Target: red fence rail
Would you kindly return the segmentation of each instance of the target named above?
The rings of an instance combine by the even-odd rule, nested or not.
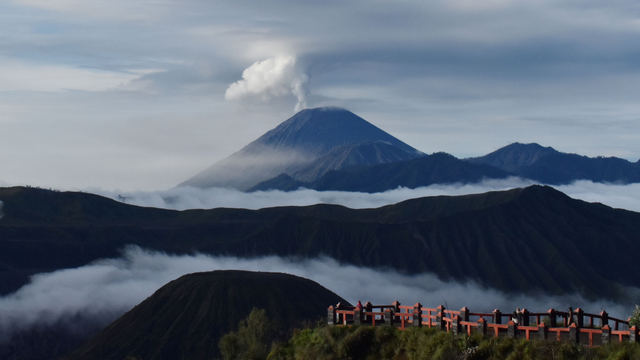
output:
[[[362,307],[346,306],[340,303],[328,308],[328,323],[334,325],[345,325],[393,326],[402,329],[410,327],[434,327],[441,330],[456,333],[465,333],[470,336],[473,332],[493,336],[522,337],[528,339],[540,339],[562,341],[569,341],[590,346],[598,346],[612,342],[640,342],[638,326],[629,326],[629,320],[623,320],[611,317],[604,310],[599,314],[585,313],[581,308],[564,312],[553,309],[540,313],[533,313],[523,308],[520,314],[504,314],[497,309],[490,313],[474,313],[465,307],[459,310],[449,310],[441,305],[435,308],[427,308],[418,303],[412,306],[403,306],[397,301],[389,305],[373,305],[368,302]],[[613,322],[614,328],[610,327],[609,322]],[[599,321],[596,325],[595,320]]]

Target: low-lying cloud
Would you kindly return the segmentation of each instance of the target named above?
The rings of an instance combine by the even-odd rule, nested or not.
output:
[[[242,76],[243,79],[231,84],[226,90],[225,95],[226,100],[233,101],[256,98],[266,102],[273,98],[294,95],[297,99],[297,103],[295,107],[296,112],[306,107],[306,101],[308,77],[298,66],[296,57],[292,56],[278,56],[264,60],[256,62],[244,70]]]
[[[327,204],[337,204],[352,208],[374,208],[397,203],[409,199],[430,196],[449,195],[453,196],[505,190],[533,185],[533,181],[514,178],[496,180],[492,179],[473,184],[439,184],[413,189],[401,188],[373,194],[353,192],[331,191],[319,191],[304,189],[288,192],[274,190],[246,193],[232,189],[214,188],[204,189],[189,187],[179,187],[164,191],[146,192],[110,192],[97,189],[92,192],[118,200],[123,200],[129,204],[179,210],[192,209],[205,209],[221,207],[255,209],[278,206],[304,206],[322,203]],[[590,202],[599,202],[612,207],[636,211],[640,211],[640,184],[619,185],[596,183],[589,181],[578,181],[568,185],[553,187],[574,198]]]
[[[536,311],[545,311],[550,308],[565,309],[570,306],[583,308],[587,312],[598,313],[605,308],[612,316],[626,319],[633,309],[633,304],[622,305],[611,302],[591,303],[576,295],[557,297],[540,296],[536,297],[508,294],[484,288],[472,282],[462,283],[450,283],[442,281],[432,274],[404,275],[392,270],[378,270],[340,264],[329,258],[297,260],[275,257],[267,257],[252,259],[200,255],[174,256],[129,246],[120,258],[100,260],[79,268],[62,270],[35,275],[29,283],[16,292],[0,298],[0,336],[0,340],[5,340],[14,332],[34,327],[65,323],[77,325],[84,323],[99,323],[104,326],[147,298],[166,283],[185,274],[205,271],[239,269],[253,271],[284,272],[313,280],[353,303],[358,300],[369,301],[375,304],[388,304],[396,300],[408,305],[419,302],[428,307],[435,307],[442,304],[454,310],[466,306],[473,311],[489,312],[496,308],[509,312],[517,307],[524,307]]]

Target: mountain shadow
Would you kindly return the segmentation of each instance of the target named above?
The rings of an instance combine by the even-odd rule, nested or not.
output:
[[[344,299],[313,281],[292,275],[280,273],[237,271],[214,271],[186,275],[165,285],[144,301],[115,321],[94,337],[64,359],[86,359],[119,360],[129,358],[151,360],[178,359],[209,360],[218,355],[218,342],[223,335],[231,331],[236,331],[239,321],[247,317],[253,308],[264,309],[269,318],[276,321],[276,327],[282,331],[301,326],[305,322],[313,322],[326,319],[326,309],[330,304],[347,303]]]

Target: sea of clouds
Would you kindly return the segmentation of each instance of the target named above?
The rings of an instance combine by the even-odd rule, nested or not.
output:
[[[431,274],[404,275],[392,270],[371,269],[340,264],[329,258],[297,260],[274,257],[255,258],[251,259],[202,255],[176,256],[129,246],[116,258],[99,260],[78,268],[39,274],[32,277],[31,282],[15,292],[0,298],[0,341],[15,332],[37,326],[67,323],[71,326],[82,326],[83,322],[106,325],[145,299],[163,285],[185,274],[196,272],[232,269],[289,273],[314,280],[351,302],[359,300],[380,304],[387,304],[397,300],[404,304],[420,302],[426,306],[435,307],[441,304],[454,309],[466,306],[473,311],[489,312],[496,308],[510,312],[517,307],[524,307],[534,311],[545,311],[550,308],[565,309],[570,306],[583,308],[587,312],[598,313],[605,308],[612,316],[627,319],[635,304],[620,304],[608,301],[590,302],[576,295],[559,297],[552,297],[541,294],[537,297],[501,293],[472,283],[446,283]],[[179,210],[199,208],[229,207],[254,209],[277,206],[301,206],[321,203],[338,204],[352,208],[374,208],[418,197],[444,195],[461,195],[529,186],[531,182],[516,178],[505,180],[490,180],[475,184],[436,185],[415,189],[402,188],[374,194],[331,191],[323,192],[303,189],[292,192],[273,191],[246,193],[228,189],[214,189],[176,188],[164,191],[146,192],[111,192],[94,189],[89,191],[131,204]],[[640,212],[640,184],[627,185],[599,184],[580,180],[574,184],[554,187],[574,198]],[[638,295],[637,289],[629,289]]]

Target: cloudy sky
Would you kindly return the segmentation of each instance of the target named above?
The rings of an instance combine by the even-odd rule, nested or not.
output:
[[[294,114],[298,108],[332,105],[345,107],[425,153],[444,151],[459,157],[483,155],[512,142],[535,142],[558,150],[592,156],[619,156],[636,162],[640,156],[640,5],[635,1],[512,1],[508,0],[360,1],[314,1],[94,0],[9,0],[0,2],[0,185],[31,185],[64,189],[102,188],[106,191],[162,190],[170,188],[234,152]]]

